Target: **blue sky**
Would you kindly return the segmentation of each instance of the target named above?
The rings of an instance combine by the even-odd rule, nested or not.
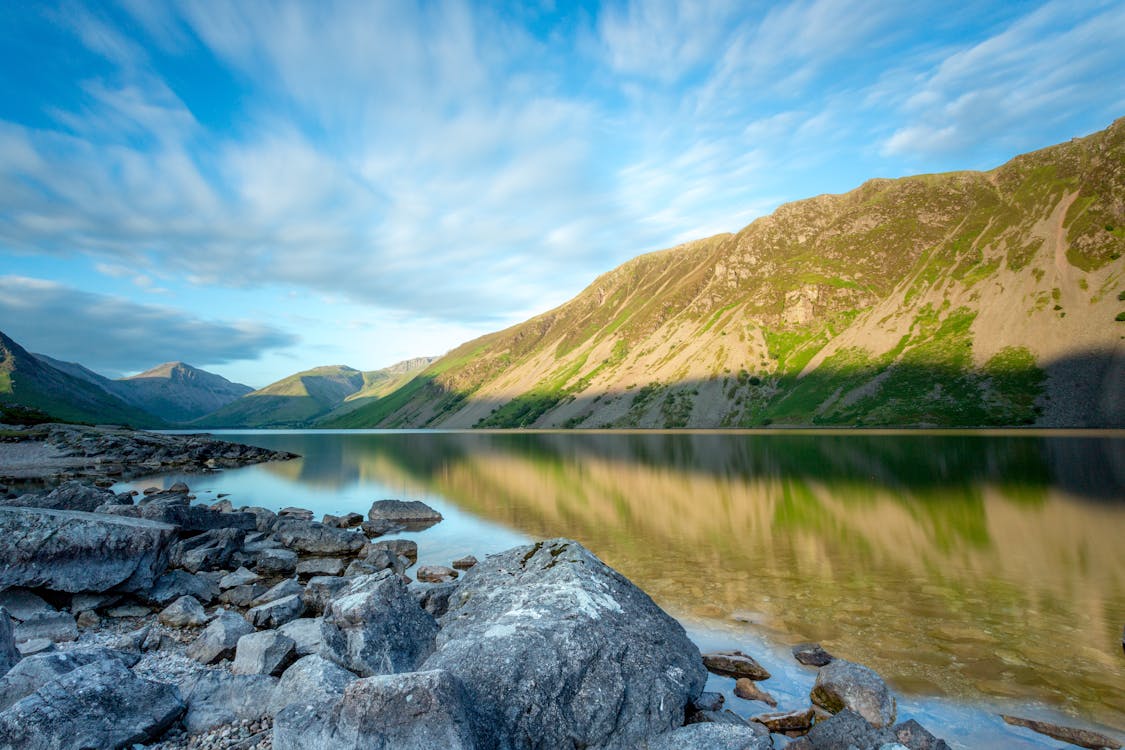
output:
[[[32,349],[118,376],[178,358],[257,387],[312,365],[343,363],[369,370],[412,356],[442,353],[469,338],[517,322],[569,299],[601,273],[640,253],[723,231],[734,231],[786,201],[851,189],[870,177],[992,167],[1019,153],[1102,129],[1125,112],[1125,2],[701,2],[200,2],[40,3],[0,0],[0,329]]]

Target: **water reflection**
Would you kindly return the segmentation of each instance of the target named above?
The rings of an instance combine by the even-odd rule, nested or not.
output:
[[[1063,711],[1114,726],[1125,726],[1125,665],[1120,642],[1125,616],[1125,440],[1113,438],[948,435],[503,434],[320,434],[258,434],[240,439],[302,453],[304,459],[263,468],[298,483],[333,491],[366,481],[445,498],[472,514],[537,537],[564,535],[580,539],[671,610],[689,618],[748,621],[785,641],[820,640],[831,650],[871,665],[904,691],[972,698],[989,697],[1043,700]]]

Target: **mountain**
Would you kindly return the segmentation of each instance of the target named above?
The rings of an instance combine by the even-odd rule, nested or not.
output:
[[[1010,425],[1125,426],[1125,169],[1125,118],[1100,133],[1020,156],[993,170],[870,180],[851,192],[789,203],[734,234],[723,234],[636,258],[603,275],[571,301],[526,322],[461,345],[393,393],[333,421],[333,427],[750,427],[766,425],[955,426]]]
[[[137,427],[156,427],[165,426],[161,420],[125,402],[84,377],[76,377],[52,366],[27,351],[0,331],[0,405],[20,405],[40,410],[61,421],[131,425]]]
[[[170,422],[187,422],[215,411],[253,391],[251,387],[230,381],[223,377],[194,367],[182,362],[171,362],[160,365],[145,372],[113,382],[117,385],[119,395],[130,403]]]
[[[195,421],[194,425],[210,427],[298,427],[321,426],[321,422],[349,412],[356,408],[374,401],[404,384],[437,358],[423,357],[404,361],[383,369],[365,372],[346,366],[324,366],[297,373],[244,396],[222,408]]]

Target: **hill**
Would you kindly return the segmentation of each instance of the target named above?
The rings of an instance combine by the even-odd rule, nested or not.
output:
[[[130,403],[170,422],[187,422],[213,412],[253,391],[251,387],[230,381],[223,377],[194,367],[182,362],[171,362],[160,365],[145,372],[116,381],[121,396]]]
[[[26,351],[22,346],[0,332],[0,405],[18,405],[42,411],[59,421],[128,425],[136,427],[166,427],[161,420],[127,403],[87,379],[74,376],[52,366]]]
[[[1015,158],[995,170],[872,180],[850,192],[789,203],[742,229],[636,258],[603,275],[570,302],[520,324],[463,344],[393,393],[346,414],[347,427],[750,427],[766,425],[953,426],[1015,425],[1074,426],[1125,425],[1125,362],[1121,342],[1125,335],[1125,118],[1102,132]]]
[[[392,393],[407,383],[416,375],[435,361],[437,357],[421,357],[409,359],[379,370],[364,372],[364,384],[359,390],[349,395],[325,415],[317,419],[316,427],[347,428],[349,420],[347,415]]]

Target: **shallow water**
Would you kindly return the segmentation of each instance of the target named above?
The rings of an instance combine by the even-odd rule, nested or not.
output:
[[[362,512],[382,496],[425,500],[445,514],[446,521],[417,534],[423,562],[443,563],[468,552],[480,557],[538,537],[566,536],[580,540],[679,618],[703,649],[748,646],[776,676],[764,685],[786,706],[805,706],[815,672],[792,661],[787,644],[817,639],[831,652],[873,667],[896,688],[902,717],[913,717],[961,747],[1056,747],[1060,744],[1004,724],[992,714],[1001,711],[1101,729],[1125,729],[1125,656],[1120,645],[1125,616],[1125,435],[1086,435],[793,432],[744,433],[418,432],[225,432],[229,439],[300,453],[301,459],[185,478],[202,500],[229,492],[235,505],[300,506],[322,513]],[[728,692],[728,707],[748,716],[766,709],[730,696],[732,681],[712,677],[711,686]],[[135,488],[182,478],[167,476],[130,483]]]

